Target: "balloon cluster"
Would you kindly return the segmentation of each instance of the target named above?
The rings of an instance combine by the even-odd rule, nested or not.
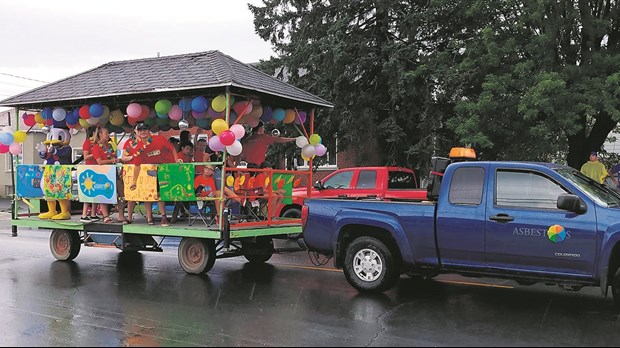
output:
[[[235,124],[229,127],[228,123],[222,119],[215,119],[210,127],[215,135],[210,138],[208,142],[208,146],[212,151],[217,152],[221,151],[225,148],[228,153],[233,156],[239,155],[243,149],[240,140],[245,134],[245,128],[239,124]]]
[[[308,161],[316,156],[323,156],[327,152],[327,148],[322,144],[322,138],[317,134],[313,134],[308,138],[301,136],[297,137],[295,141],[296,145],[301,149],[301,156],[304,160]]]
[[[9,153],[13,155],[18,155],[22,153],[22,148],[21,144],[25,141],[27,137],[27,133],[24,131],[15,131],[11,126],[5,126],[0,133],[0,154]]]

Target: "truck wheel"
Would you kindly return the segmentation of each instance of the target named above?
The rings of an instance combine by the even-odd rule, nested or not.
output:
[[[195,274],[200,274],[208,272],[214,265],[216,257],[215,245],[212,240],[209,240],[197,238],[189,238],[185,237],[180,241],[178,248],[178,259],[181,266],[186,273]]]
[[[619,308],[620,308],[620,266],[616,271],[613,278],[612,283],[612,292],[614,301],[614,305]]]
[[[344,273],[349,283],[360,292],[373,293],[379,293],[389,289],[396,283],[400,275],[400,269],[390,250],[384,243],[377,239],[372,237],[360,237],[351,242],[347,248],[344,265]]]
[[[56,229],[52,231],[50,238],[50,248],[53,256],[58,260],[67,261],[75,259],[79,253],[81,248],[81,243],[78,231],[68,230]]]
[[[283,213],[281,217],[286,218],[293,218],[297,219],[301,218],[301,212],[299,209],[295,208],[290,208]]]
[[[258,264],[267,262],[272,256],[274,251],[273,243],[273,239],[269,237],[258,237],[255,242],[242,242],[242,247],[244,251],[244,256],[250,263],[254,264]]]

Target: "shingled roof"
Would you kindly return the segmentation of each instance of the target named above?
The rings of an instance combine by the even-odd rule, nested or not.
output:
[[[0,106],[17,107],[23,109],[51,106],[77,106],[85,103],[100,102],[123,104],[131,100],[155,100],[159,98],[174,96],[186,96],[223,93],[225,87],[230,87],[233,93],[257,95],[262,99],[274,101],[292,106],[297,105],[316,107],[333,107],[332,104],[314,95],[275,78],[216,50],[204,52],[133,60],[111,62],[90,70],[43,86],[0,101]]]

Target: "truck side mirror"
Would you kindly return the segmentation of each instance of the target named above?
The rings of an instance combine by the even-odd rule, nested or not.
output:
[[[573,212],[577,214],[582,214],[587,211],[587,207],[585,203],[578,196],[571,194],[563,194],[558,197],[557,204],[557,208],[560,209],[569,211]]]
[[[313,186],[315,189],[320,190],[324,188],[321,182],[320,181],[316,181],[314,185]]]

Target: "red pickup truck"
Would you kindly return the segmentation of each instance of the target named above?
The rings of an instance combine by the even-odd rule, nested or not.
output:
[[[321,180],[316,182],[311,190],[311,197],[316,198],[337,198],[360,199],[396,200],[427,200],[427,189],[419,189],[415,173],[410,169],[398,167],[355,167],[337,170]],[[292,218],[299,218],[301,214],[301,209],[304,200],[307,196],[307,187],[293,189],[292,195],[292,204],[280,205],[277,209],[277,216]]]

